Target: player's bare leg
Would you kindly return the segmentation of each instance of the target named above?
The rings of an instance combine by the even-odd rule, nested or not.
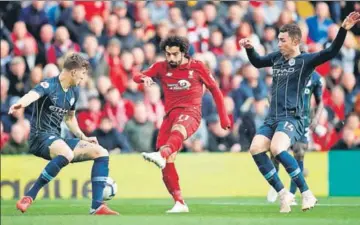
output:
[[[274,134],[271,144],[270,149],[272,153],[276,158],[284,167],[290,176],[293,181],[295,182],[303,196],[303,203],[302,210],[304,211],[310,209],[314,207],[317,201],[316,199],[309,189],[302,173],[297,162],[296,162],[295,158],[288,153],[287,149],[290,147],[291,141],[288,135],[283,132],[279,131]],[[292,198],[287,198],[283,197],[284,201],[291,200],[290,205],[294,200],[294,195],[289,192],[287,194],[292,196]],[[284,204],[288,204],[285,201]],[[281,195],[280,198],[281,200]]]
[[[90,214],[97,215],[119,215],[119,213],[110,209],[103,201],[103,190],[105,187],[105,183],[107,179],[109,172],[109,155],[108,151],[99,145],[91,143],[84,141],[80,141],[75,148],[73,152],[74,156],[73,162],[80,162],[90,160],[94,160],[94,162],[91,173],[92,191],[92,205],[90,210]]]
[[[284,187],[280,179],[279,178],[275,168],[272,162],[269,157],[266,153],[270,147],[270,139],[262,135],[256,135],[253,140],[250,147],[250,151],[260,171],[271,186],[279,193],[280,199],[280,213],[287,213],[291,211],[289,199],[290,199],[289,193]]]
[[[70,163],[73,159],[74,155],[72,151],[68,145],[64,141],[59,139],[55,141],[49,146],[50,152],[50,156],[52,159],[47,165],[37,180],[31,188],[25,195],[23,198],[18,201],[16,205],[17,209],[24,213],[30,206],[32,204],[41,188],[51,181],[60,171],[64,167]]]
[[[179,178],[174,163],[177,153],[181,148],[183,141],[187,138],[187,134],[186,130],[184,126],[179,124],[172,125],[170,136],[164,145],[160,147],[158,152],[148,153],[143,153],[143,157],[147,160],[154,163],[162,169],[163,176],[163,180],[169,192],[172,196],[175,202],[175,204],[173,208],[167,211],[167,213],[180,213],[189,212],[188,206],[185,203],[182,197],[179,182]]]

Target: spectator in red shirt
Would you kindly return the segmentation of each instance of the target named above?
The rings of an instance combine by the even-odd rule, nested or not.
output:
[[[93,132],[98,128],[99,128],[101,116],[102,116],[101,107],[101,103],[99,99],[95,96],[90,96],[88,100],[88,109],[79,113],[78,116],[79,126],[83,132],[87,135],[89,135]]]
[[[36,43],[34,38],[27,30],[25,23],[21,21],[17,21],[19,22],[16,22],[13,28],[13,32],[11,34],[11,40],[13,43],[14,47],[13,52],[15,56],[19,56],[23,54],[24,42],[25,39],[27,38],[31,38],[34,40],[34,44]]]
[[[334,114],[334,124],[335,124],[340,121],[345,119],[345,97],[343,89],[339,86],[337,86],[332,90],[331,97],[331,102],[328,103],[329,108],[331,109]]]
[[[122,132],[125,124],[129,119],[131,119],[134,113],[134,104],[128,100],[122,98],[117,88],[112,87],[108,90],[106,98],[106,102],[103,111],[104,115],[110,118],[116,129],[120,132]]]
[[[86,13],[85,19],[88,21],[89,21],[93,18],[92,17],[97,15],[102,17],[103,19],[107,19],[108,14],[109,16],[110,6],[110,2],[108,1],[77,1],[76,0],[75,5],[79,5],[83,6]]]
[[[188,29],[188,33],[189,41],[194,47],[196,52],[204,52],[208,51],[209,47],[209,44],[210,32],[207,26],[206,21],[205,15],[203,11],[199,9],[200,10],[194,10],[192,13],[191,20],[187,23]]]
[[[222,48],[223,42],[223,36],[221,32],[219,31],[213,31],[215,32],[211,33],[210,40],[210,45],[209,50],[217,56],[219,56],[223,54],[223,46]]]
[[[40,40],[38,41],[38,45],[39,55],[41,55],[41,57],[46,58],[46,53],[52,44],[54,36],[54,32],[53,28],[50,24],[46,24],[42,26],[40,32]]]
[[[220,88],[224,96],[228,95],[229,91],[230,93],[232,89],[232,65],[230,60],[223,59],[220,63],[218,76],[220,80]]]
[[[140,8],[139,20],[137,20],[144,28],[144,32],[147,40],[148,40],[154,37],[156,32],[156,29],[153,23],[151,22],[149,10],[146,8],[142,8],[141,10]]]

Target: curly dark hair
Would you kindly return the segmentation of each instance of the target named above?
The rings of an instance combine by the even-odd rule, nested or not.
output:
[[[72,54],[65,59],[64,66],[63,65],[64,69],[65,69],[69,71],[75,69],[79,69],[84,68],[87,70],[89,70],[89,66],[90,66],[89,62],[83,57],[79,54],[77,53],[73,53],[75,54]]]
[[[284,33],[288,32],[289,36],[292,40],[296,40],[300,41],[302,37],[302,33],[300,27],[298,25],[293,23],[294,24],[286,24],[281,27],[279,31],[283,33]]]
[[[188,55],[189,47],[189,42],[187,38],[178,36],[170,36],[165,39],[161,41],[160,46],[161,50],[164,51],[166,50],[166,46],[171,47],[178,47],[180,48],[180,52],[185,53],[185,55]]]

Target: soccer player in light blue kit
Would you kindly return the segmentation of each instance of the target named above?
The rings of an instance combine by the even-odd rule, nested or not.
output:
[[[303,116],[305,129],[304,133],[296,143],[291,147],[293,151],[295,158],[298,164],[301,171],[303,171],[304,165],[304,153],[308,150],[309,136],[309,128],[314,129],[319,119],[321,113],[324,107],[322,99],[322,91],[323,87],[321,77],[318,73],[314,71],[311,76],[311,78],[306,85],[304,93],[303,110],[304,115]],[[277,192],[272,188],[271,188],[268,194],[267,198],[269,202],[275,202],[278,196]],[[311,102],[311,98],[313,95],[315,100],[316,106],[315,114],[312,118]],[[297,187],[293,180],[291,182],[290,189],[290,193],[295,194],[297,189]],[[279,170],[279,162],[272,155],[271,159],[277,171]],[[291,205],[297,205],[296,200]]]
[[[309,189],[307,184],[296,160],[287,151],[291,145],[298,141],[304,132],[303,108],[304,104],[303,100],[305,87],[310,78],[312,73],[316,67],[336,56],[340,50],[346,37],[347,31],[360,21],[360,13],[356,12],[352,12],[345,19],[335,39],[330,47],[319,52],[310,54],[300,52],[300,43],[302,35],[299,26],[295,24],[287,24],[282,27],[278,36],[279,41],[278,45],[281,50],[262,57],[258,55],[254,49],[250,39],[242,39],[238,43],[245,48],[250,61],[256,68],[268,67],[272,66],[273,72],[273,81],[269,114],[265,120],[264,125],[260,127],[251,144],[250,151],[257,166],[262,174],[271,186],[279,193],[280,201],[280,213],[289,213],[291,210],[291,205],[294,200],[294,195],[284,188],[283,184],[280,180],[273,164],[266,152],[270,149],[271,152],[284,167],[292,179],[298,187],[302,195],[302,210],[305,211],[314,207],[318,201]]]
[[[21,212],[25,212],[35,199],[40,189],[56,177],[60,170],[71,162],[80,162],[90,160],[94,161],[91,173],[92,191],[92,202],[90,213],[97,215],[118,215],[118,213],[112,210],[103,203],[103,190],[105,186],[109,171],[109,156],[108,151],[100,146],[95,137],[87,137],[80,129],[75,114],[75,107],[79,92],[78,84],[85,78],[90,63],[78,54],[72,54],[64,61],[64,68],[60,75],[43,81],[35,87],[10,107],[9,114],[34,103],[34,108],[31,123],[31,130],[29,143],[30,147],[30,153],[50,161],[46,166],[34,184],[24,197],[17,202],[16,206]],[[70,130],[77,138],[69,139],[61,139],[60,134],[61,129],[60,124],[64,120]]]

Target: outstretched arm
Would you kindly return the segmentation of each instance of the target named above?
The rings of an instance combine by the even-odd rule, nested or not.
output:
[[[11,114],[16,111],[22,108],[24,108],[31,104],[32,103],[37,100],[41,97],[40,94],[35,91],[30,91],[21,98],[14,104],[10,107],[9,112],[9,114]]]
[[[87,137],[81,130],[78,124],[77,118],[76,118],[75,114],[75,110],[71,110],[73,111],[69,111],[67,115],[65,116],[64,120],[66,124],[69,129],[75,136],[81,140],[87,141],[96,144],[98,144],[98,142],[96,138],[94,137]]]
[[[223,96],[217,84],[207,68],[206,69],[204,65],[203,64],[201,69],[202,71],[200,75],[201,79],[206,86],[210,91],[214,99],[217,109],[220,118],[221,126],[224,129],[229,129],[231,125],[230,123],[231,123],[226,111],[226,108],[225,108]]]
[[[133,80],[137,83],[144,83],[146,87],[147,86],[150,86],[155,83],[154,82],[152,78],[152,77],[156,77],[158,73],[160,68],[159,63],[156,63],[152,65],[146,70],[133,77]]]
[[[273,65],[273,60],[275,56],[278,53],[272,53],[265,56],[258,56],[260,55],[256,52],[250,39],[241,39],[239,42],[239,43],[242,47],[246,48],[246,52],[248,56],[250,63],[257,68],[269,67]]]
[[[311,57],[310,61],[313,65],[315,67],[335,57],[339,52],[343,44],[346,37],[347,31],[351,29],[356,23],[360,21],[360,13],[358,12],[351,12],[345,19],[341,27],[340,28],[336,37],[332,43],[329,47],[317,53],[311,54],[310,53]]]

